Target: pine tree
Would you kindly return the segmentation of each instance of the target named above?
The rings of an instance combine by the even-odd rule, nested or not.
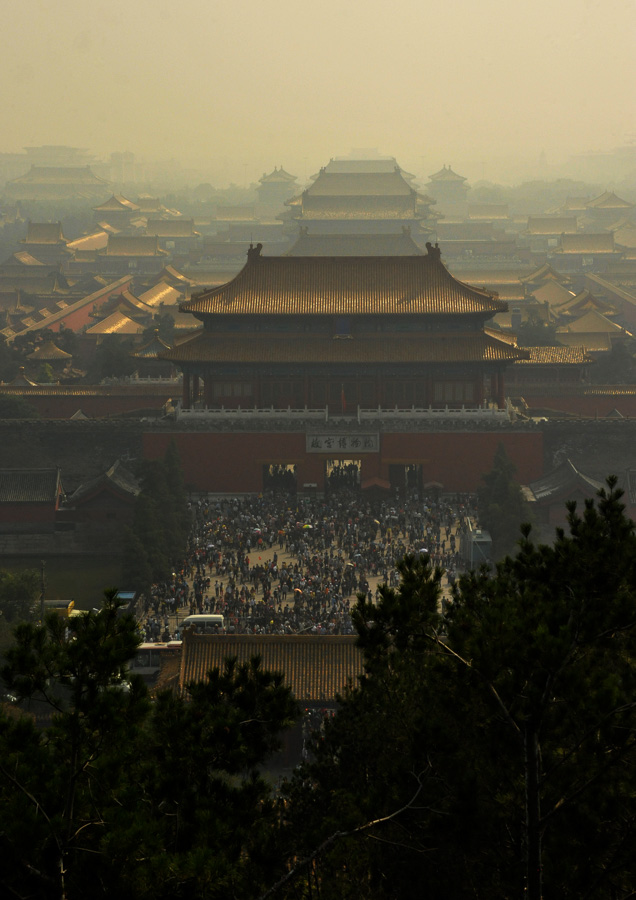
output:
[[[7,716],[0,708],[0,896],[81,900],[89,896],[127,900],[189,900],[193,898],[254,898],[275,875],[277,859],[269,850],[277,819],[269,785],[258,770],[280,745],[281,731],[294,721],[298,708],[281,676],[263,671],[257,659],[240,666],[230,659],[222,670],[212,670],[204,682],[188,685],[186,696],[161,692],[152,704],[142,682],[127,672],[127,662],[134,654],[139,641],[135,619],[122,613],[114,590],[106,594],[102,610],[67,620],[51,612],[44,625],[21,624],[2,674],[7,688],[22,701],[22,710]],[[41,725],[37,729],[30,713],[37,713]]]
[[[558,530],[553,547],[533,544],[529,527],[524,528],[516,555],[504,559],[494,572],[469,573],[458,580],[451,605],[442,619],[432,605],[439,593],[438,573],[414,559],[405,560],[400,588],[384,590],[376,610],[361,599],[354,614],[365,659],[366,677],[343,698],[340,710],[314,748],[315,758],[292,780],[286,809],[290,858],[313,860],[301,873],[307,884],[319,882],[322,897],[400,898],[409,894],[409,885],[426,884],[431,896],[465,897],[587,898],[625,900],[636,891],[636,865],[632,851],[636,833],[636,542],[633,523],[625,517],[615,479],[608,479],[608,488],[579,512],[570,506],[568,531]]]
[[[507,455],[504,446],[500,443],[495,454],[492,470],[481,478],[485,483],[478,491],[480,524],[490,533],[493,543],[493,559],[500,559],[514,550],[520,527],[523,523],[531,521],[530,509],[524,498],[520,485],[515,479],[516,467]]]

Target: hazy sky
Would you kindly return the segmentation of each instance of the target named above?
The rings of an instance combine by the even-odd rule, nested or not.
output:
[[[332,156],[346,154],[353,148],[376,147],[421,176],[448,163],[474,181],[490,173],[494,160],[537,159],[543,149],[549,162],[560,162],[574,153],[609,149],[636,139],[636,0],[392,0],[28,0],[7,4],[0,35],[3,93],[3,151],[17,151],[26,145],[61,144],[88,148],[103,159],[112,151],[131,150],[145,158],[205,161],[219,181],[253,181],[280,163],[303,180]]]

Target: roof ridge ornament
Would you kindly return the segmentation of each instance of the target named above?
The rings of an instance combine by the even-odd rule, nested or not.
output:
[[[441,258],[441,250],[438,243],[436,242],[434,248],[431,242],[426,242],[425,246],[429,257],[440,260]]]
[[[257,243],[256,248],[251,243],[247,253],[247,259],[249,263],[253,261],[261,258],[262,243]]]

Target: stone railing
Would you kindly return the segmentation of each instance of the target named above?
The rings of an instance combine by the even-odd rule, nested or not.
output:
[[[282,409],[273,407],[263,408],[210,408],[197,405],[193,408],[183,408],[180,402],[175,408],[175,418],[180,422],[197,421],[227,421],[232,420],[262,422],[284,420],[326,422],[357,422],[401,420],[420,420],[429,422],[460,419],[469,422],[514,421],[515,413],[508,401],[503,409],[491,405],[474,408],[451,408],[447,406],[443,408],[397,408],[399,407],[363,409],[359,407],[352,414],[330,413],[329,407],[314,409],[305,408],[295,409],[289,407]]]

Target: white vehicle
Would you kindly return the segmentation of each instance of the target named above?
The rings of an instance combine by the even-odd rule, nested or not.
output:
[[[217,634],[225,632],[224,616],[218,614],[197,614],[190,615],[183,619],[179,626],[182,633],[185,629],[194,627],[195,632],[203,634]]]

